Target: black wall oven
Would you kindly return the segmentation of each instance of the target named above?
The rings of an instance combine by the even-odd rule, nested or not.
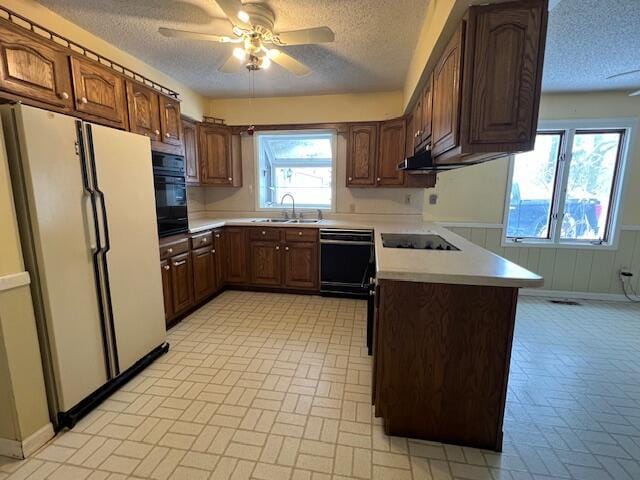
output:
[[[153,152],[152,156],[156,204],[156,212],[159,236],[164,237],[188,231],[188,223],[185,172],[185,162],[182,156]]]

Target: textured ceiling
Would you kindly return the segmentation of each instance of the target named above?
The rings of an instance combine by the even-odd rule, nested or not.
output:
[[[607,79],[606,77],[622,72],[640,68],[640,0],[560,0],[550,13],[545,58],[543,85],[544,91],[580,91],[626,89],[631,90],[640,89],[640,72],[615,79]]]
[[[257,96],[270,96],[398,90],[402,87],[428,4],[427,0],[268,0],[268,4],[276,15],[275,31],[293,30],[326,25],[335,32],[336,42],[331,44],[285,47],[288,53],[311,68],[312,74],[299,78],[276,65],[255,75],[255,91]],[[46,7],[205,95],[211,97],[249,96],[249,73],[245,70],[237,74],[222,74],[216,70],[231,54],[233,46],[192,40],[170,39],[156,33],[159,26],[186,29],[208,33],[230,33],[230,26],[218,6],[211,0],[38,0]]]

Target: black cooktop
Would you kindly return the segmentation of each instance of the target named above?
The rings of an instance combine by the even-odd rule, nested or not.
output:
[[[459,248],[458,248],[438,235],[432,234],[399,234],[383,233],[382,235],[383,247],[388,248],[413,249],[419,249],[443,251],[459,251]]]

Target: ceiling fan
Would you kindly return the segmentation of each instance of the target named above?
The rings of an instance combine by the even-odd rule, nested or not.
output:
[[[607,80],[620,77],[637,73],[640,73],[640,69],[636,69],[628,71],[619,73],[606,77]],[[630,97],[636,96],[640,96],[640,89],[629,94]]]
[[[311,72],[309,68],[280,49],[292,45],[301,45],[333,42],[335,38],[333,31],[327,26],[293,31],[279,32],[274,32],[275,15],[265,4],[251,3],[242,4],[240,0],[214,0],[220,7],[233,27],[233,36],[193,32],[162,27],[157,30],[164,36],[183,39],[202,40],[220,43],[239,44],[233,50],[232,55],[219,67],[219,71],[226,73],[234,73],[240,70],[243,66],[252,71],[266,69],[274,62],[298,76],[303,76]]]

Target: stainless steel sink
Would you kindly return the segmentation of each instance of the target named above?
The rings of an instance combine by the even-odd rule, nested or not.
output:
[[[255,223],[271,223],[292,224],[315,224],[321,221],[317,219],[292,219],[270,218],[266,218],[264,219],[257,219],[252,221]]]
[[[306,224],[313,224],[318,223],[321,221],[317,219],[293,219],[295,220],[290,220],[286,223]]]

